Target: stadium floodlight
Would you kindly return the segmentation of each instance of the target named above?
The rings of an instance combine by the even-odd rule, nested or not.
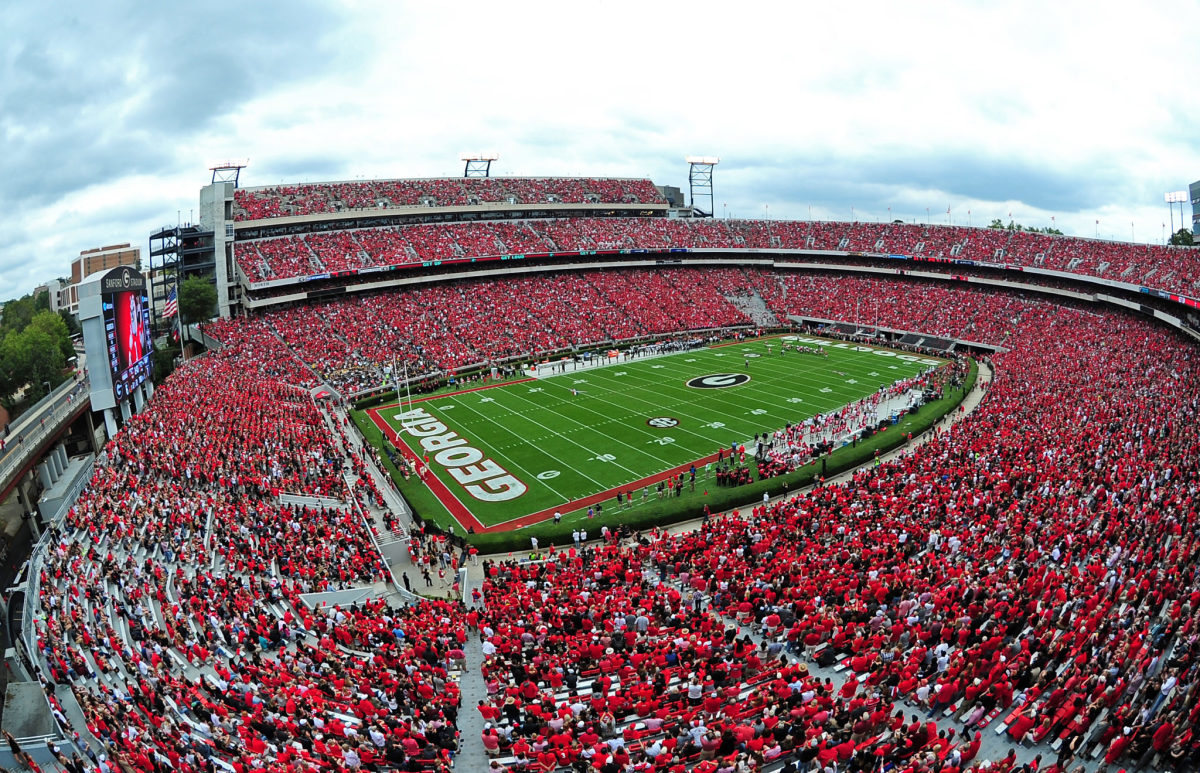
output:
[[[221,159],[208,162],[208,169],[213,170],[231,168],[243,168],[249,165],[249,158],[243,158],[241,159]]]
[[[1179,204],[1181,227],[1184,222],[1183,204],[1189,201],[1189,195],[1187,191],[1174,191],[1164,193],[1165,202],[1167,203],[1171,219],[1171,234],[1175,234],[1174,217],[1174,204]]]
[[[689,193],[692,209],[694,214],[701,217],[712,217],[714,213],[714,202],[712,178],[714,168],[719,162],[719,158],[714,156],[687,155],[685,159],[689,165]],[[707,203],[707,211],[698,205],[697,198],[701,204]]]
[[[499,153],[492,151],[463,151],[460,155],[460,160],[465,161],[464,178],[473,177],[486,178],[490,177],[490,164],[499,159]]]
[[[211,183],[226,182],[233,182],[236,189],[239,183],[240,171],[250,163],[248,158],[241,159],[228,159],[208,162],[208,168],[212,173]]]

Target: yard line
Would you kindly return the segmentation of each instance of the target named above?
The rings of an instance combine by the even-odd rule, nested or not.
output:
[[[779,412],[788,410],[769,402],[759,403],[757,399],[750,402],[748,406],[762,405],[767,412],[754,418],[733,415],[710,406],[704,406],[710,417],[715,414],[727,418],[734,425],[720,430],[738,433],[740,427],[749,426],[756,434],[764,424],[781,424],[794,420],[803,420],[814,414],[838,409],[852,402],[869,396],[874,390],[864,394],[859,390],[841,387],[828,393],[832,399],[820,396],[819,392],[800,389],[789,390],[789,396],[794,396],[797,392],[808,396],[801,410],[799,405],[791,410],[792,416]],[[661,403],[664,392],[681,393],[686,387],[669,387],[653,377],[640,371],[628,374],[637,380],[654,381],[653,386],[644,387],[625,381],[624,386],[626,396],[656,408]],[[690,432],[693,436],[702,438],[723,447],[725,439],[717,439],[702,433]],[[694,405],[703,398],[688,399],[680,396],[675,403]],[[777,391],[760,382],[757,389],[772,395],[779,395]],[[615,383],[616,378],[604,373],[603,381],[606,385]],[[649,392],[654,400],[641,399],[635,392]],[[691,413],[679,412],[681,416],[696,420],[698,417]],[[777,373],[792,375],[786,369],[782,371],[778,368],[768,368]],[[829,374],[827,383],[836,383],[836,374]],[[811,385],[810,379],[805,379],[804,384]],[[866,376],[856,371],[854,375]],[[746,430],[745,435],[749,438],[750,432]],[[680,426],[680,431],[689,432]],[[695,368],[688,368],[689,374]],[[699,419],[701,424],[705,423],[704,419]],[[592,398],[607,402],[601,398]]]
[[[525,473],[530,481],[536,480],[565,502],[572,501],[570,497],[567,497],[552,487],[546,481],[539,478],[527,469],[525,469],[514,460],[511,455],[504,455],[505,463]],[[496,421],[490,417],[480,412],[465,402],[460,402],[458,398],[451,398],[457,405],[461,405],[482,418],[519,438],[519,434]],[[580,471],[581,476],[586,478],[596,485],[601,485],[596,481]],[[553,457],[549,454],[543,451],[542,453],[553,461]]]
[[[753,426],[756,422],[743,416],[737,416],[719,411],[712,411],[708,417],[699,416],[683,411],[676,411],[679,415],[693,420],[702,426],[706,426],[712,419],[712,415],[718,415],[734,422],[742,423]],[[650,406],[652,410],[660,407],[663,403],[661,390],[658,391],[658,399],[652,400],[639,397],[632,392],[651,391],[651,387],[643,387],[635,384],[631,385],[625,382],[623,393],[627,397]],[[715,439],[710,435],[688,430],[680,425],[670,429],[683,431],[696,436],[710,443],[716,443],[723,448],[724,443]],[[701,398],[694,398],[690,400],[682,399],[672,400],[672,411],[677,406],[682,404],[695,405]],[[590,397],[611,405],[616,405],[597,396]]]
[[[813,384],[810,379],[805,378],[802,382],[807,386],[814,386],[813,390],[803,389],[794,390],[803,394],[814,397],[818,394],[815,390],[815,386],[823,386],[825,382],[822,381],[818,384]],[[798,375],[791,369],[787,368],[781,369],[772,365],[767,365],[766,370],[770,371],[772,374],[794,376]],[[677,360],[670,365],[676,366],[671,368],[671,371],[680,372],[682,376],[687,376],[695,368],[689,367],[685,368],[679,367],[684,361]],[[773,394],[779,394],[769,386],[760,382],[758,387]],[[669,388],[677,390],[682,394],[686,387],[678,386],[672,384]],[[711,352],[700,352],[701,356],[712,356]],[[756,358],[756,362],[766,360],[769,364],[770,360],[766,358]],[[751,368],[751,375],[753,378],[753,372],[756,368]],[[851,393],[855,393],[859,390],[852,390]],[[733,370],[729,368],[723,368],[723,370]],[[695,400],[688,400],[688,402],[695,402]],[[758,370],[762,371],[761,365]],[[845,392],[844,386],[841,391]]]
[[[835,371],[834,365],[842,365],[853,371],[848,377],[867,379],[865,373],[871,369],[867,361],[855,362],[839,362],[835,359],[819,358],[825,362],[814,362],[815,368],[807,368],[802,373],[802,377],[820,374],[821,378],[820,385],[834,389],[834,393],[849,394],[856,394],[859,390],[847,390],[842,379]],[[780,367],[776,365],[777,361],[784,358],[778,354],[770,357],[756,357],[750,368],[751,376],[756,367],[781,375],[797,375],[786,366]],[[926,367],[919,363],[895,362],[893,358],[884,358],[876,357],[876,359],[888,359],[893,361],[889,364],[896,364],[901,366],[898,372],[902,374],[899,378],[892,379],[892,383],[899,380],[917,375]],[[770,386],[764,385],[764,391],[775,393]],[[865,357],[868,353],[850,352]],[[810,378],[802,378],[807,383],[812,383]]]
[[[652,458],[663,464],[667,465],[666,469],[676,466],[656,455],[649,453],[644,450],[631,445],[611,436],[606,433],[588,425],[583,425],[588,427],[588,429],[628,448],[639,454]],[[588,449],[583,445],[540,423],[527,416],[525,418],[530,421],[557,435],[561,438],[569,442],[594,454],[599,452],[593,449]],[[516,393],[515,391],[508,392],[518,398],[530,403],[536,407],[549,411],[567,420],[574,422],[575,420],[570,418],[548,406],[541,406],[525,397]],[[611,463],[627,472],[636,476],[636,480],[646,475],[637,473],[625,466],[614,461]]]
[[[831,402],[831,410],[864,397],[859,389],[848,388],[840,382],[837,374],[833,372],[832,364],[840,364],[855,371],[851,376],[866,379],[865,372],[857,372],[864,365],[859,363],[853,365],[843,362],[834,362],[817,370],[821,378],[814,378],[814,372],[810,370],[797,374],[787,366],[779,367],[774,364],[775,358],[758,357],[755,361],[758,370],[766,370],[778,376],[800,376],[800,381],[806,388],[801,389],[795,388],[781,394],[775,385],[760,382],[757,388],[763,392],[785,399],[798,393],[822,403]],[[923,368],[919,363],[899,363],[909,367],[900,369],[902,379],[920,373]],[[839,399],[830,402],[829,398],[818,397],[820,387],[829,387],[833,392],[823,394],[837,395]],[[752,366],[749,370],[752,377],[756,368]],[[912,374],[906,374],[904,370],[911,370]],[[877,391],[871,388],[868,395]],[[900,378],[894,378],[893,383]]]
[[[676,397],[674,402],[698,407],[706,413],[706,418],[684,413],[680,414],[703,422],[714,417],[723,417],[735,422],[747,423],[760,429],[761,420],[747,419],[745,415],[734,414],[709,405],[700,405],[714,396],[706,394],[701,390],[691,390],[684,386],[667,385],[650,375],[630,372],[631,379],[647,382],[647,386],[625,383],[625,388],[648,392],[654,399],[649,400],[633,397],[656,407],[662,403],[662,397],[664,393],[685,395],[692,391],[702,392],[696,397]],[[797,410],[798,413],[807,413],[810,408],[819,408],[813,413],[822,412],[844,405],[847,401],[825,398],[818,393],[804,390],[796,390],[788,396],[794,396],[797,392],[805,395],[810,399],[803,403],[804,408]],[[785,421],[791,420],[788,416],[769,411],[767,416],[775,416]],[[754,408],[753,404],[745,407]],[[780,396],[780,400],[787,399]]]
[[[662,397],[664,393],[684,395],[688,394],[687,387],[664,384],[649,374],[636,373],[631,371],[628,375],[632,376],[634,380],[640,380],[653,383],[653,387],[635,384],[631,385],[627,382],[618,381],[616,377],[609,378],[607,382],[615,384],[622,384],[624,389],[636,389],[640,391],[649,391],[657,397],[653,400],[634,398],[656,407],[660,406],[663,402]],[[709,421],[713,415],[724,417],[734,421],[743,422],[748,421],[745,417],[736,415],[708,406],[703,406],[703,410],[710,414]],[[672,400],[673,404],[693,405],[699,407],[699,403],[711,398],[711,395],[702,394],[696,397],[679,397]],[[704,422],[706,418],[684,413],[680,414]]]
[[[578,403],[572,402],[571,405],[577,405],[583,409],[600,416],[610,416],[586,406],[586,401],[598,401],[617,408],[625,407],[594,394],[588,394],[586,400]],[[683,432],[694,436],[708,443],[720,443],[709,435],[690,430],[680,424],[668,429],[674,432]],[[631,428],[654,438],[662,437],[658,433],[643,429],[640,425],[634,424]],[[681,415],[699,422],[703,422],[703,418],[696,417],[683,412],[677,412]],[[636,413],[625,414],[631,421],[639,418],[644,414]],[[657,403],[639,398],[633,397],[637,401],[656,407]],[[634,389],[643,389],[635,386]],[[630,396],[627,391],[625,396]],[[702,423],[701,426],[708,426]]]

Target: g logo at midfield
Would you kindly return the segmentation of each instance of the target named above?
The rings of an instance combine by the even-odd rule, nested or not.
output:
[[[715,389],[732,387],[744,384],[750,381],[751,377],[746,374],[738,374],[724,373],[722,374],[713,374],[694,378],[685,383],[689,387],[703,389]]]

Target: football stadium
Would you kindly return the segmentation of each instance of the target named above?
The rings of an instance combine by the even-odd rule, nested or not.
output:
[[[199,192],[199,224],[158,232],[150,243],[180,274],[210,276],[218,291],[216,320],[185,331],[192,354],[134,410],[108,409],[117,429],[78,498],[40,539],[12,599],[19,650],[54,719],[50,730],[15,751],[23,765],[68,769],[72,753],[103,770],[174,771],[890,771],[1194,769],[1200,716],[1200,542],[1197,506],[1200,448],[1200,255],[1190,249],[951,225],[716,218],[651,179],[462,177],[251,186],[215,178]]]

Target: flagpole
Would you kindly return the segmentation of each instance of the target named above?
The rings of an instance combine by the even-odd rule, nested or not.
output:
[[[178,276],[176,276],[174,292],[176,299],[176,307],[174,317],[175,326],[179,341],[181,351],[180,352],[181,360],[186,360],[186,354],[185,345],[183,337],[182,316],[181,310],[178,307],[178,295],[179,283]]]

